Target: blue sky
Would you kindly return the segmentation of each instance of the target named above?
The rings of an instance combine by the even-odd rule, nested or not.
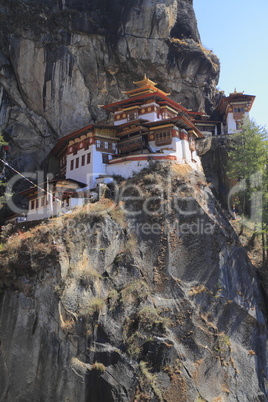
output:
[[[254,119],[258,125],[264,126],[268,129],[268,19],[268,0],[257,0],[253,1],[245,0],[226,0],[222,1],[208,0],[194,0],[194,8],[198,23],[198,27],[202,43],[205,47],[211,50],[219,57],[221,65],[220,81],[217,88],[224,91],[227,96],[235,89],[240,92],[244,91],[245,94],[256,95],[255,101],[250,113],[250,117]]]

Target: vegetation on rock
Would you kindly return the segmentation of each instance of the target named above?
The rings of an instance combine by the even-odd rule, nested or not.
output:
[[[6,230],[1,258],[0,278],[2,282],[0,330],[1,341],[0,356],[6,400],[14,400],[15,394],[20,396],[30,374],[33,379],[26,392],[28,399],[42,395],[42,388],[45,380],[47,397],[51,400],[59,401],[66,397],[76,400],[89,400],[96,402],[103,400],[139,400],[177,402],[179,394],[183,400],[214,400],[218,398],[249,399],[265,392],[264,383],[266,360],[263,352],[267,335],[263,311],[264,306],[260,289],[254,271],[236,236],[212,195],[202,175],[192,170],[189,166],[156,164],[121,185],[128,185],[129,191],[139,185],[141,197],[140,205],[146,205],[158,195],[158,204],[134,216],[137,206],[124,205],[104,199],[92,205],[79,208],[71,214],[37,224],[31,228],[21,225],[20,232],[12,233]],[[17,367],[20,372],[20,385],[16,384],[10,374],[11,367]],[[2,351],[8,354],[8,368],[3,364]],[[247,379],[250,374],[252,380],[249,387]],[[36,373],[42,370],[42,378]]]
[[[231,144],[231,148],[228,153],[227,172],[228,176],[237,182],[232,191],[231,201],[234,205],[239,215],[245,217],[244,222],[252,227],[255,236],[260,236],[262,241],[263,255],[263,267],[268,268],[268,167],[268,132],[251,120],[245,120],[239,131],[232,135]]]

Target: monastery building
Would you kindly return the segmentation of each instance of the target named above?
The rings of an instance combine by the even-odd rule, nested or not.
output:
[[[41,219],[57,215],[83,203],[87,194],[94,189],[101,183],[107,183],[113,180],[111,176],[118,175],[128,178],[157,161],[167,161],[177,163],[189,163],[193,169],[202,169],[195,145],[197,141],[208,136],[232,133],[239,128],[244,117],[248,115],[255,97],[250,95],[245,95],[236,91],[227,97],[223,97],[216,111],[219,120],[212,120],[204,113],[191,111],[169,98],[168,94],[157,88],[155,83],[146,77],[142,80],[134,83],[136,88],[125,93],[127,99],[106,105],[101,107],[113,114],[114,124],[91,124],[61,138],[52,150],[50,155],[59,162],[59,174],[53,179],[43,184],[50,197],[33,187],[25,191],[29,200],[29,210],[27,216],[27,220]]]

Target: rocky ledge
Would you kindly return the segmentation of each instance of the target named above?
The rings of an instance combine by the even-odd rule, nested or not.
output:
[[[126,182],[117,177],[118,187],[107,188],[106,198],[77,210],[70,215],[44,222],[29,230],[21,228],[18,233],[8,237],[2,251],[1,281],[2,285],[0,327],[0,399],[9,402],[16,400],[72,401],[190,401],[267,401],[267,325],[263,297],[253,268],[245,252],[206,184],[204,177],[185,165],[160,166],[156,165]]]

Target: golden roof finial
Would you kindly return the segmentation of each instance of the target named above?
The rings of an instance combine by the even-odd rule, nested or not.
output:
[[[154,82],[147,77],[146,73],[145,72],[143,80],[135,82],[133,82],[136,86],[140,87],[149,85],[149,86],[153,87],[158,84]]]
[[[136,87],[136,89],[128,91],[121,91],[126,94],[130,97],[139,95],[144,94],[152,93],[157,91],[162,93],[164,95],[168,95],[168,94],[156,88],[157,83],[154,82],[147,77],[147,76],[145,72],[144,77],[141,81],[133,82],[133,83]]]
[[[244,91],[240,92],[238,92],[236,88],[234,88],[234,92],[233,93],[229,93],[230,96],[235,95],[243,95],[244,93]]]

